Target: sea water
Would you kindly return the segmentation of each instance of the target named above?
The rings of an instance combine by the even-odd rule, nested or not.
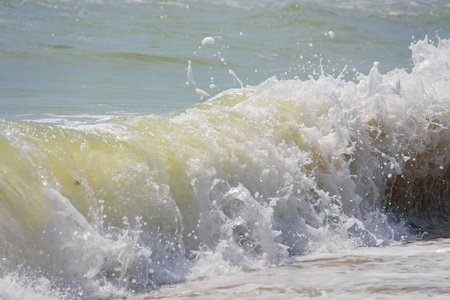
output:
[[[449,223],[450,139],[450,4],[446,1],[169,1],[78,1],[48,0],[1,2],[0,7],[0,255],[0,299],[51,299],[168,298],[201,297],[205,298],[306,297],[418,298],[429,296],[445,299],[448,294],[448,250]]]
[[[362,248],[338,253],[309,255],[299,257],[292,263],[284,266],[225,276],[219,276],[203,280],[190,281],[181,285],[165,287],[150,294],[129,297],[133,300],[152,299],[299,299],[307,298],[326,299],[447,299],[450,292],[448,282],[449,265],[444,263],[450,259],[449,240],[436,240],[392,245],[388,247]]]

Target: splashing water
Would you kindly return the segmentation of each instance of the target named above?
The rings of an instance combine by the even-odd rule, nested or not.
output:
[[[450,98],[450,41],[441,39],[436,47],[426,39],[411,45],[414,67],[411,73],[397,69],[381,75],[375,63],[368,76],[360,76],[356,83],[324,75],[306,81],[269,79],[255,87],[240,88],[225,91],[183,113],[167,117],[153,115],[113,119],[92,124],[61,127],[30,122],[1,121],[0,150],[0,227],[1,287],[13,281],[25,293],[34,293],[42,287],[50,298],[104,298],[151,290],[162,285],[192,279],[283,264],[296,255],[336,251],[363,246],[374,246],[415,238],[415,234],[448,235],[448,214],[450,171]],[[189,62],[187,74],[189,81],[194,82]]]

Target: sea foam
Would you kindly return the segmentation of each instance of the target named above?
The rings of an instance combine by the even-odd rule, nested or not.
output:
[[[147,291],[169,283],[284,264],[297,255],[338,251],[363,246],[376,246],[414,238],[434,229],[448,214],[448,202],[450,154],[449,40],[440,40],[436,46],[426,39],[411,45],[414,66],[411,72],[396,69],[381,75],[376,62],[368,76],[361,76],[354,82],[323,75],[307,80],[282,80],[272,77],[257,86],[227,90],[181,113],[166,117],[153,115],[103,120],[91,125],[56,126],[47,124],[1,121],[0,150],[0,201],[1,221],[0,254],[2,258],[0,287],[17,277],[7,274],[25,274],[21,278],[43,278],[42,284],[52,283],[55,297],[63,290],[71,297],[108,297],[125,295],[130,291]],[[189,63],[187,77],[193,81]],[[14,290],[6,290],[7,295],[16,295]],[[16,285],[27,285],[19,280]]]

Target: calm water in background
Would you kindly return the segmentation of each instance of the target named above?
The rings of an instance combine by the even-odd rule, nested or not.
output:
[[[449,9],[447,1],[299,1],[117,1],[2,1],[0,8],[0,26],[2,36],[0,47],[0,112],[3,119],[43,119],[47,114],[68,115],[88,115],[168,113],[189,107],[200,100],[193,88],[185,85],[187,61],[191,59],[197,86],[213,95],[218,91],[209,89],[212,79],[220,91],[234,87],[232,78],[227,72],[230,67],[245,84],[256,85],[272,76],[290,79],[295,77],[306,78],[315,71],[320,73],[320,58],[325,73],[338,75],[347,64],[348,79],[354,78],[354,70],[367,74],[374,61],[379,61],[382,73],[397,68],[411,68],[410,43],[425,36],[449,38]],[[215,36],[216,44],[199,47],[204,36]],[[330,31],[334,31],[334,38],[324,35]]]
[[[254,299],[322,296],[343,299],[358,297],[369,299],[445,297],[449,296],[448,239],[420,241],[421,237],[449,237],[450,125],[450,4],[446,1],[95,1],[45,0],[41,1],[1,1],[0,7],[0,299],[106,299],[121,297],[140,299],[201,297]],[[195,84],[186,77],[190,60]],[[214,37],[214,45],[202,45],[203,38]],[[196,88],[216,97],[208,101]]]

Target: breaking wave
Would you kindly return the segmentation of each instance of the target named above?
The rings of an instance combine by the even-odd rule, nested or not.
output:
[[[89,125],[58,126],[33,122],[0,121],[0,274],[0,298],[33,295],[34,299],[89,298],[103,298],[151,290],[168,283],[287,263],[292,256],[383,244],[425,236],[449,236],[450,128],[450,40],[440,40],[436,46],[426,39],[411,45],[414,66],[411,72],[397,69],[381,75],[376,62],[368,75],[359,77],[355,82],[324,75],[306,80],[281,80],[270,78],[257,86],[228,90],[181,113],[167,117],[153,115],[105,120]]]

